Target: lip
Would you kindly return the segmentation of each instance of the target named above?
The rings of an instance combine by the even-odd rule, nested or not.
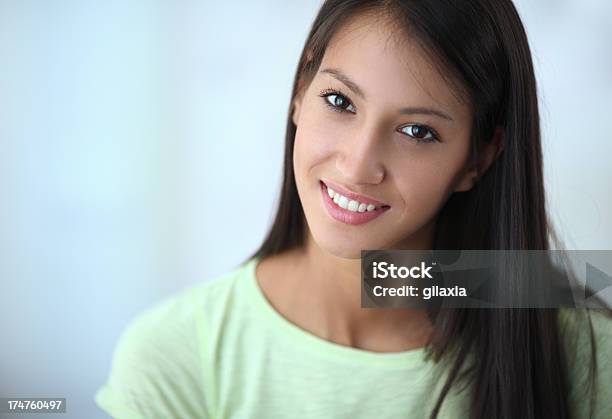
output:
[[[326,184],[321,181],[320,184],[320,188],[325,207],[329,215],[336,220],[351,225],[358,225],[366,223],[384,214],[390,207],[378,208],[372,211],[354,212],[347,209],[344,209],[335,204],[328,194]],[[378,201],[369,201],[373,203]]]
[[[383,206],[388,205],[382,202],[369,197],[358,194],[351,192],[336,184],[330,181],[321,179],[321,183],[325,186],[330,188],[342,195],[347,197],[347,198],[355,200],[361,203],[370,204],[377,206]]]

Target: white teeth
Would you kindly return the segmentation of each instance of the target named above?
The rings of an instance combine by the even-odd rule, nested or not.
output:
[[[361,203],[355,200],[351,200],[346,197],[339,194],[332,189],[328,187],[327,192],[329,196],[333,201],[336,204],[342,208],[354,212],[358,212],[373,211],[376,209],[376,205]]]

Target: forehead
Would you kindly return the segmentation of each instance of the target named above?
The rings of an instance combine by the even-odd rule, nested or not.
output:
[[[469,112],[465,99],[443,74],[440,66],[436,65],[421,47],[419,43],[396,25],[390,23],[389,19],[371,14],[362,14],[351,19],[334,34],[323,57],[320,68],[336,68],[345,73],[362,88],[368,102],[379,100],[382,94],[385,103],[395,103],[399,106],[434,104],[455,114]]]

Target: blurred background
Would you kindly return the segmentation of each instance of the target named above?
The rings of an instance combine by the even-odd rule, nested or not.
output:
[[[317,0],[268,0],[235,2],[183,1],[1,0],[0,5],[0,281],[0,397],[67,397],[68,418],[106,418],[93,402],[94,393],[106,379],[114,346],[125,324],[140,311],[176,291],[227,272],[247,257],[259,245],[273,216],[280,182],[284,129],[293,74],[309,27],[321,2]],[[607,0],[523,0],[516,2],[530,37],[540,89],[548,203],[555,223],[568,249],[612,249],[612,128],[612,3]]]

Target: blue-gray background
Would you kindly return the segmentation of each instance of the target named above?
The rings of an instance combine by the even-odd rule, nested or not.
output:
[[[267,0],[234,2],[178,1],[0,0],[0,396],[61,396],[69,398],[67,418],[106,418],[94,405],[93,394],[106,378],[114,345],[125,323],[141,310],[177,290],[222,274],[246,257],[259,244],[272,217],[280,181],[284,126],[293,74],[303,42],[320,1]],[[569,249],[612,249],[612,164],[612,134],[609,126],[612,113],[612,3],[607,0],[520,0],[518,4],[532,44],[541,97],[546,179],[551,214]]]

